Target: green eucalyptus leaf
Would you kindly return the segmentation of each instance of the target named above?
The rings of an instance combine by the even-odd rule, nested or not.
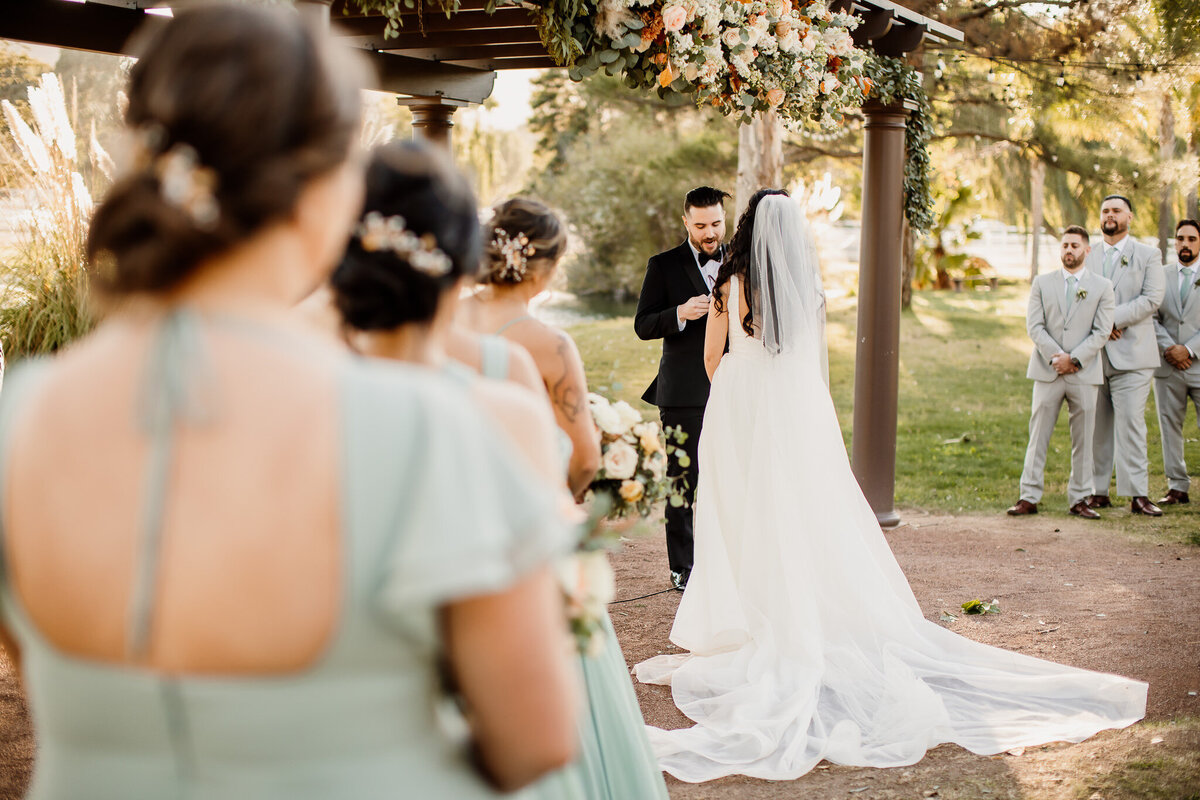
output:
[[[619,53],[615,50],[607,49],[600,52],[598,56],[600,63],[607,65],[612,63],[618,59]]]

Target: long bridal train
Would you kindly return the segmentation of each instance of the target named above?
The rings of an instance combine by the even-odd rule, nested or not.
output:
[[[838,764],[883,767],[913,764],[932,746],[951,741],[982,755],[1056,740],[1079,741],[1103,729],[1125,727],[1144,716],[1147,685],[1125,678],[1068,667],[973,642],[925,619],[850,469],[834,410],[813,347],[772,356],[734,322],[729,327],[729,350],[715,375],[700,445],[695,567],[672,628],[671,640],[691,653],[655,657],[635,667],[639,681],[670,685],[675,703],[696,725],[673,732],[650,727],[651,742],[663,768],[683,781],[700,782],[735,773],[770,779],[795,779],[824,759]],[[732,282],[730,319],[740,320],[736,277]]]

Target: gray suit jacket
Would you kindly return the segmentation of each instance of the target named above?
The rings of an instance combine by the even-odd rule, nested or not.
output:
[[[1182,276],[1178,263],[1171,263],[1163,267],[1166,288],[1164,300],[1153,318],[1159,351],[1164,351],[1172,345],[1181,344],[1200,357],[1200,286],[1193,285],[1185,303],[1181,307],[1179,299],[1179,289]],[[1155,377],[1166,377],[1178,371],[1164,360],[1155,373]],[[1192,366],[1185,372],[1189,374],[1200,374],[1200,362],[1194,359]],[[1196,281],[1200,279],[1194,270],[1192,280]]]
[[[1124,371],[1160,367],[1161,361],[1152,318],[1164,297],[1164,280],[1161,255],[1157,249],[1127,237],[1123,247],[1123,256],[1111,275],[1116,304],[1113,325],[1124,332],[1121,339],[1108,341],[1104,348],[1113,369]],[[1104,248],[1099,242],[1091,251],[1085,263],[1086,267],[1102,277]]]
[[[1062,269],[1037,276],[1033,281],[1027,311],[1027,330],[1035,345],[1027,371],[1027,378],[1049,383],[1061,377],[1068,382],[1099,385],[1103,382],[1103,371],[1099,354],[1112,330],[1115,304],[1112,283],[1101,275],[1085,269],[1080,270],[1075,302],[1071,304],[1067,301],[1065,280]],[[1058,352],[1066,352],[1083,365],[1076,373],[1060,376],[1049,363]]]

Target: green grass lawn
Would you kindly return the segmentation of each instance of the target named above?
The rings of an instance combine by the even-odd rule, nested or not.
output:
[[[897,506],[938,512],[999,514],[1016,500],[1025,447],[1032,385],[1024,376],[1032,344],[1025,331],[1024,312],[1029,289],[1019,285],[992,292],[918,292],[902,319],[896,498]],[[583,354],[591,390],[631,403],[649,417],[656,417],[656,410],[639,399],[656,372],[661,343],[638,341],[628,317],[579,324],[570,329]],[[832,393],[847,444],[851,437],[856,309],[853,297],[831,303],[828,328]],[[1127,506],[1106,512],[1104,524],[1160,540],[1189,540],[1200,545],[1200,502],[1169,510],[1158,520],[1130,516]],[[1065,514],[1069,449],[1065,404],[1049,448],[1043,512]],[[1153,394],[1147,405],[1151,495],[1154,500],[1166,491]],[[1194,416],[1188,416],[1186,458],[1194,471],[1200,470],[1200,444]]]

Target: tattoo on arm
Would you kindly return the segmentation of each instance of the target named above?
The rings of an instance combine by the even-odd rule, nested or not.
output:
[[[574,423],[585,409],[585,399],[577,387],[570,383],[571,369],[570,348],[565,334],[560,337],[555,352],[562,365],[560,377],[552,383],[547,384],[552,403],[557,407],[568,422]]]

